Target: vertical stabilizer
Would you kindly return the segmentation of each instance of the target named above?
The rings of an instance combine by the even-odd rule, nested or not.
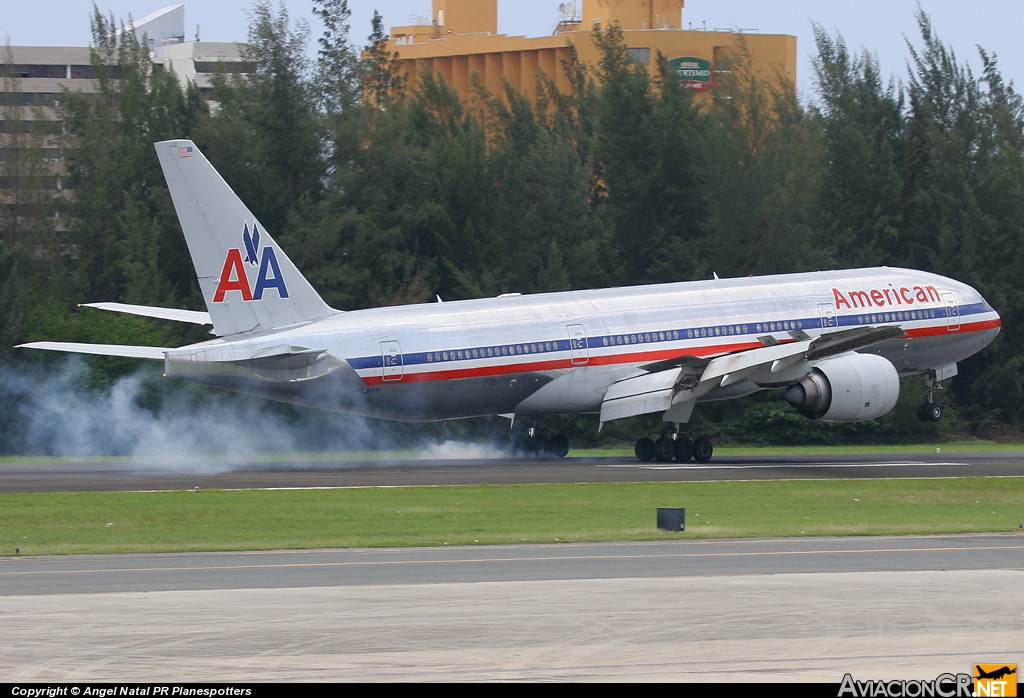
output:
[[[156,143],[155,148],[192,258],[204,299],[212,320],[215,334],[220,336],[283,327],[326,317],[337,312],[327,305],[191,140],[173,140]]]

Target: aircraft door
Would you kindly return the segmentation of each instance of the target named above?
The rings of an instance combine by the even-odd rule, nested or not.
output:
[[[951,292],[944,292],[942,295],[946,306],[947,316],[947,330],[950,332],[956,332],[960,330],[961,323],[958,304],[955,295]]]
[[[382,380],[386,382],[400,382],[403,377],[403,359],[399,341],[382,341],[381,346],[383,364],[382,362],[383,369]]]
[[[822,334],[835,332],[839,329],[834,305],[827,303],[817,305],[821,321]]]
[[[577,366],[586,365],[589,360],[589,355],[587,338],[585,330],[581,324],[567,325],[567,329],[570,343],[571,359],[571,364]]]

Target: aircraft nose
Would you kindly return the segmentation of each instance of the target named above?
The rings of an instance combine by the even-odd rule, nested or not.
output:
[[[992,341],[999,333],[1002,325],[1002,319],[1000,315],[979,292],[978,297],[982,306],[984,314],[987,319],[984,327],[982,331],[984,339],[986,345]]]

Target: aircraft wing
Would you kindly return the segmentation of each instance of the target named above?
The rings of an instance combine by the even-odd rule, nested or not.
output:
[[[638,415],[665,411],[671,407],[678,383],[683,373],[682,367],[651,373],[642,373],[631,376],[612,384],[606,392],[601,406],[600,419],[601,424],[610,421]]]
[[[134,305],[110,302],[80,304],[80,307],[88,307],[117,312],[203,325],[212,325],[211,315],[207,312],[168,308]]]
[[[43,341],[19,345],[15,348],[25,348],[76,353],[81,353],[106,356],[159,360],[164,360],[166,352],[172,350],[168,348],[145,346],[115,345],[56,342]]]
[[[804,333],[797,333],[792,342],[771,344],[726,354],[709,359],[689,355],[641,366],[640,371],[609,386],[601,406],[600,422],[663,411],[666,421],[687,422],[697,399],[718,388],[724,388],[748,380],[769,384],[783,381],[788,369],[797,368],[797,372],[804,373],[800,364],[809,369],[812,362],[840,354],[861,349],[905,335],[899,326],[857,328],[830,333],[811,339]]]
[[[855,351],[866,348],[884,341],[904,336],[904,330],[899,326],[888,325],[879,327],[870,326],[850,329],[822,335],[813,341],[807,356],[808,360],[818,360],[850,351]]]

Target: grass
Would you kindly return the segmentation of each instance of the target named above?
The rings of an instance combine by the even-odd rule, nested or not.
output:
[[[17,546],[23,555],[399,546],[423,546],[697,538],[845,535],[885,535],[1017,531],[1024,518],[1024,478],[960,478],[946,479],[577,484],[383,488],[317,490],[14,494],[0,496],[0,554],[13,554]],[[662,506],[686,507],[686,532],[668,533],[655,529],[656,509]]]

